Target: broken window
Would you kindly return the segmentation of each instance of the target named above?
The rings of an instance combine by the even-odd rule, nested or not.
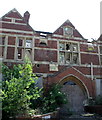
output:
[[[40,45],[48,45],[44,42],[40,42]]]
[[[31,61],[31,50],[30,49],[26,49],[25,52],[25,56],[29,58]]]
[[[78,45],[76,44],[72,44],[72,48],[74,52],[77,52],[78,50]]]
[[[23,46],[23,40],[24,39],[20,38],[18,40],[18,46]]]
[[[70,43],[66,43],[66,50],[71,51],[71,44]]]
[[[64,30],[64,35],[72,36],[73,34],[73,29],[70,27],[65,27]]]
[[[65,50],[65,43],[59,43],[59,49],[61,50]]]
[[[102,54],[102,46],[100,46],[100,54]]]
[[[40,45],[47,45],[47,39],[40,39]]]
[[[18,58],[18,59],[22,59],[22,49],[18,48],[18,54],[17,52],[18,56],[17,54]]]
[[[68,64],[73,63],[74,64],[78,64],[78,58],[79,60],[78,55],[78,44],[76,43],[67,42],[63,43],[60,42],[59,44],[59,48],[60,48],[59,51],[59,62],[62,63]],[[60,51],[61,50],[63,50],[63,52]]]
[[[71,59],[71,54],[69,53],[65,53],[65,63],[68,64],[70,63]]]
[[[31,48],[32,46],[32,40],[30,39],[26,39],[26,46],[27,48]]]
[[[73,57],[73,63],[76,64],[77,64],[78,60],[78,54],[75,54],[74,52]]]
[[[0,37],[0,45],[4,45],[5,39],[5,37],[1,36]]]
[[[59,61],[62,65],[65,61],[65,57],[64,53],[60,53],[59,56]]]
[[[93,51],[94,49],[94,47],[92,43],[88,43],[88,51]]]

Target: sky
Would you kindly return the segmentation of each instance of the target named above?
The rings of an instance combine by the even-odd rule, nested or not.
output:
[[[19,13],[23,16],[24,12],[29,11],[30,15],[30,17],[29,24],[31,25],[33,29],[38,31],[53,32],[63,24],[67,19],[71,21],[71,22],[75,27],[81,34],[85,39],[92,40],[91,38],[96,39],[96,40],[99,38],[100,34],[100,4],[101,0],[1,0],[0,5],[0,17],[1,17],[8,12],[14,8],[16,8]]]

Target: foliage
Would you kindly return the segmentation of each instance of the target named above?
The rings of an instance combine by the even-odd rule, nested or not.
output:
[[[64,93],[61,90],[61,86],[57,84],[52,85],[47,91],[40,89],[37,87],[36,86],[36,82],[37,78],[35,74],[33,74],[32,69],[32,65],[30,61],[26,60],[23,64],[14,65],[12,69],[8,68],[6,65],[2,65],[3,81],[2,95],[3,101],[3,111],[7,114],[11,116],[19,115],[17,114],[20,113],[30,113],[31,115],[34,114],[42,113],[46,113],[54,111],[63,104],[67,103],[67,100]]]
[[[44,96],[41,103],[42,103],[41,107],[42,113],[46,113],[55,111],[56,109],[57,108],[61,106],[62,104],[66,104],[67,102],[67,100],[64,93],[61,91],[61,86],[57,84],[55,84],[51,86]]]
[[[102,96],[98,95],[100,96],[97,96],[96,98],[89,100],[89,105],[102,105]]]
[[[24,111],[28,109],[29,109],[29,105],[31,104],[30,101],[32,99],[38,99],[36,98],[40,97],[40,91],[38,87],[35,87],[35,81],[37,78],[35,74],[33,74],[32,70],[32,66],[31,62],[26,59],[25,63],[21,65],[20,64],[18,65],[14,65],[13,69],[9,69],[8,67],[4,65],[2,66],[3,80],[3,92],[2,90],[3,96],[3,110],[10,114],[11,115],[15,115],[19,113],[20,111]]]
[[[102,105],[102,95],[101,97],[100,95],[96,97],[95,100],[95,104],[98,105]]]

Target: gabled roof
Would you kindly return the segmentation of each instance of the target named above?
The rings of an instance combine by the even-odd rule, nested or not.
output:
[[[20,13],[14,8],[15,9],[13,9],[4,15],[2,18],[8,17],[13,18],[22,19],[22,17]]]
[[[68,20],[67,20],[56,30],[54,30],[56,31],[52,33],[54,34],[63,35],[64,33],[63,32],[63,28],[66,27],[71,27],[73,30],[73,36],[75,37],[79,37],[83,38],[83,36],[79,33],[77,29],[75,29],[74,25]]]
[[[34,32],[33,28],[28,24],[24,21],[24,17],[22,17],[20,13],[14,8],[15,9],[13,9],[3,16],[0,20],[0,21],[2,25],[2,29],[7,29],[16,30],[25,31],[29,31]],[[15,21],[13,24],[12,19],[15,19]]]
[[[98,39],[98,41],[102,41],[102,33]]]

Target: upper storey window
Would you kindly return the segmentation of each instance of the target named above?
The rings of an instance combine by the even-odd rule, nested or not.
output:
[[[30,39],[26,39],[26,42],[25,47],[27,48],[31,48],[32,46],[32,40]]]
[[[4,45],[5,41],[5,37],[1,36],[0,37],[0,45]]]
[[[78,46],[78,44],[77,43],[65,42],[60,42],[59,45],[59,63],[62,64],[71,64],[69,63],[74,64],[78,64],[79,60]]]
[[[100,54],[102,54],[102,46],[100,46]]]
[[[21,46],[23,46],[23,38],[18,38],[18,44],[19,48]]]
[[[100,46],[100,63],[102,66],[102,46]]]
[[[72,52],[77,52],[78,50],[78,44],[76,43],[64,42],[66,43],[60,42],[59,45],[59,50],[62,50]]]
[[[64,27],[64,35],[71,36],[73,35],[73,29],[70,27]]]

